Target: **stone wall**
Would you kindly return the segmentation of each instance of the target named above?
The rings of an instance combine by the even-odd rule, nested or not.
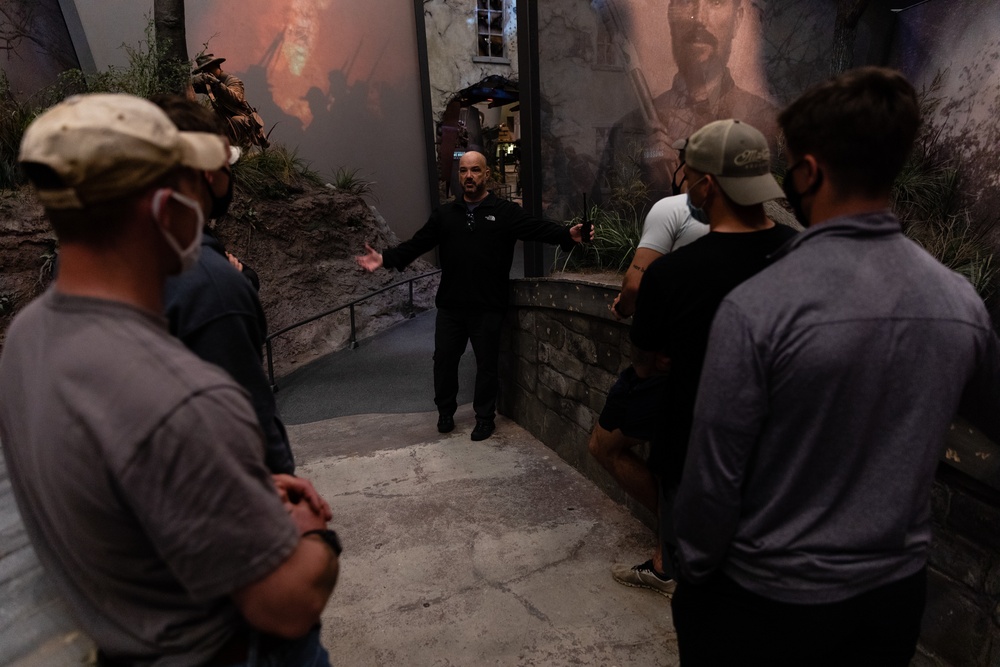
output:
[[[607,310],[619,287],[588,280],[550,279],[515,280],[501,361],[502,386],[499,412],[513,419],[652,527],[651,515],[625,495],[605,471],[587,453],[588,437],[617,373],[629,363],[628,326],[615,320]],[[932,495],[934,538],[930,557],[928,597],[919,652],[913,663],[914,667],[940,667],[948,665],[1000,665],[1000,449],[962,421],[953,426]]]
[[[470,3],[464,0],[425,0],[424,9],[428,54],[428,64],[431,89],[431,106],[435,120],[440,120],[447,104],[457,92],[492,75],[498,75],[511,80],[518,80],[518,52],[516,3],[511,0],[505,1],[505,35],[509,57],[505,60],[477,57],[477,27],[475,11],[476,3]]]

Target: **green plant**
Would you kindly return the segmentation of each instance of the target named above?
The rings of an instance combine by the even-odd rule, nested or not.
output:
[[[959,155],[950,155],[945,149],[949,144],[940,127],[931,122],[943,100],[940,94],[945,72],[939,72],[931,83],[920,92],[921,115],[925,120],[912,153],[897,178],[892,191],[892,207],[900,220],[905,234],[918,243],[943,264],[967,278],[984,300],[990,300],[995,294],[996,282],[1000,274],[993,260],[993,245],[990,240],[997,220],[974,220],[962,191],[963,162]]]
[[[317,172],[313,171],[306,160],[298,156],[297,152],[282,145],[273,145],[269,148],[261,151],[253,151],[246,153],[233,167],[236,191],[251,198],[282,199],[302,190],[305,184],[320,185],[324,182]]]
[[[625,270],[637,247],[642,234],[642,221],[634,208],[623,211],[593,205],[588,212],[589,218],[594,227],[594,239],[592,243],[577,246],[563,256],[557,254],[556,262],[562,272],[570,269],[588,267],[619,271]],[[571,226],[582,222],[582,214],[569,221]]]
[[[147,98],[158,93],[169,93],[183,88],[190,79],[190,62],[161,63],[162,51],[156,44],[153,20],[149,16],[143,40],[134,45],[122,44],[129,63],[124,67],[111,66],[106,71],[88,75],[77,68],[60,73],[55,83],[39,91],[28,100],[21,103],[13,97],[6,75],[0,74],[0,188],[9,189],[24,183],[24,178],[17,163],[17,156],[24,131],[31,121],[45,109],[73,94],[88,92],[93,93],[125,93]]]
[[[361,197],[370,197],[377,202],[378,200],[373,188],[375,183],[359,176],[360,169],[351,169],[341,166],[334,172],[332,181],[330,183],[336,189],[348,192]]]
[[[38,282],[39,286],[45,286],[52,278],[54,274],[56,264],[58,260],[58,250],[54,241],[52,242],[47,251],[39,256],[41,263],[39,271]]]
[[[122,44],[121,48],[125,51],[128,62],[126,67],[110,66],[106,71],[93,74],[85,74],[79,70],[72,70],[63,74],[63,80],[57,85],[74,91],[85,90],[89,92],[125,93],[147,98],[160,93],[172,93],[185,88],[190,78],[190,62],[163,63],[164,49],[157,44],[153,19],[149,15],[144,33],[144,39],[134,45]]]
[[[623,154],[616,157],[609,172],[606,199],[602,204],[589,206],[588,217],[594,228],[594,239],[592,243],[580,245],[564,255],[556,253],[556,267],[563,271],[573,268],[596,268],[623,272],[634,254],[641,237],[644,218],[648,210],[648,187],[642,179],[639,159],[642,147],[635,143]],[[570,226],[582,222],[582,214],[569,221]]]
[[[30,105],[21,103],[14,98],[6,75],[0,72],[0,189],[11,189],[26,182],[19,166],[17,158],[24,130],[39,113],[38,109]]]

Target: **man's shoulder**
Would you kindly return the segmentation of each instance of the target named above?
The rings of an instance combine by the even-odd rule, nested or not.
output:
[[[204,318],[232,311],[256,313],[259,296],[248,279],[218,250],[207,244],[202,246],[202,251],[195,266],[179,275],[170,277],[164,286],[164,299],[165,309],[172,322],[179,313],[189,317],[195,312],[200,312]]]
[[[643,278],[643,283],[651,278],[655,281],[679,274],[697,274],[704,270],[705,264],[704,257],[711,256],[709,235],[706,235],[684,246],[663,255],[652,262],[647,269]]]
[[[201,360],[170,335],[160,319],[127,305],[104,300],[62,295],[47,295],[47,299],[26,308],[16,326],[12,326],[3,354],[12,357],[4,369],[16,378],[44,371],[42,381],[51,384],[66,378],[80,378],[80,387],[99,389],[99,400],[90,402],[113,406],[115,411],[136,422],[150,414],[161,414],[191,397],[215,388],[239,390],[234,381],[220,369]],[[26,359],[44,358],[45,369],[28,369]]]
[[[687,220],[690,216],[690,210],[688,206],[688,199],[686,194],[680,194],[660,199],[653,204],[646,216],[645,220],[647,225],[652,224],[678,224]]]

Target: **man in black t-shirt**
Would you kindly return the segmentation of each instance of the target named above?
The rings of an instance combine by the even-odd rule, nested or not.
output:
[[[688,203],[693,217],[710,226],[708,235],[651,263],[641,283],[631,333],[633,364],[639,379],[661,374],[668,376],[665,401],[651,452],[650,466],[659,479],[660,517],[670,517],[670,498],[680,479],[708,335],[716,309],[730,290],[765,267],[768,256],[796,234],[794,229],[776,224],[766,217],[762,203],[785,196],[770,172],[770,153],[766,138],[758,130],[735,119],[711,122],[676,146],[685,150]],[[635,575],[672,578],[672,533],[670,520],[660,520],[660,537],[663,547],[665,572],[639,572]]]

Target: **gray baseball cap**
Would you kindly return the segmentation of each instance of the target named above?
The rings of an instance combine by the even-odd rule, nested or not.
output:
[[[687,166],[697,171],[713,175],[726,195],[739,205],[751,205],[785,197],[770,171],[770,152],[766,138],[759,130],[738,120],[728,119],[709,123],[690,136],[687,140],[675,143],[674,148],[684,149]]]

